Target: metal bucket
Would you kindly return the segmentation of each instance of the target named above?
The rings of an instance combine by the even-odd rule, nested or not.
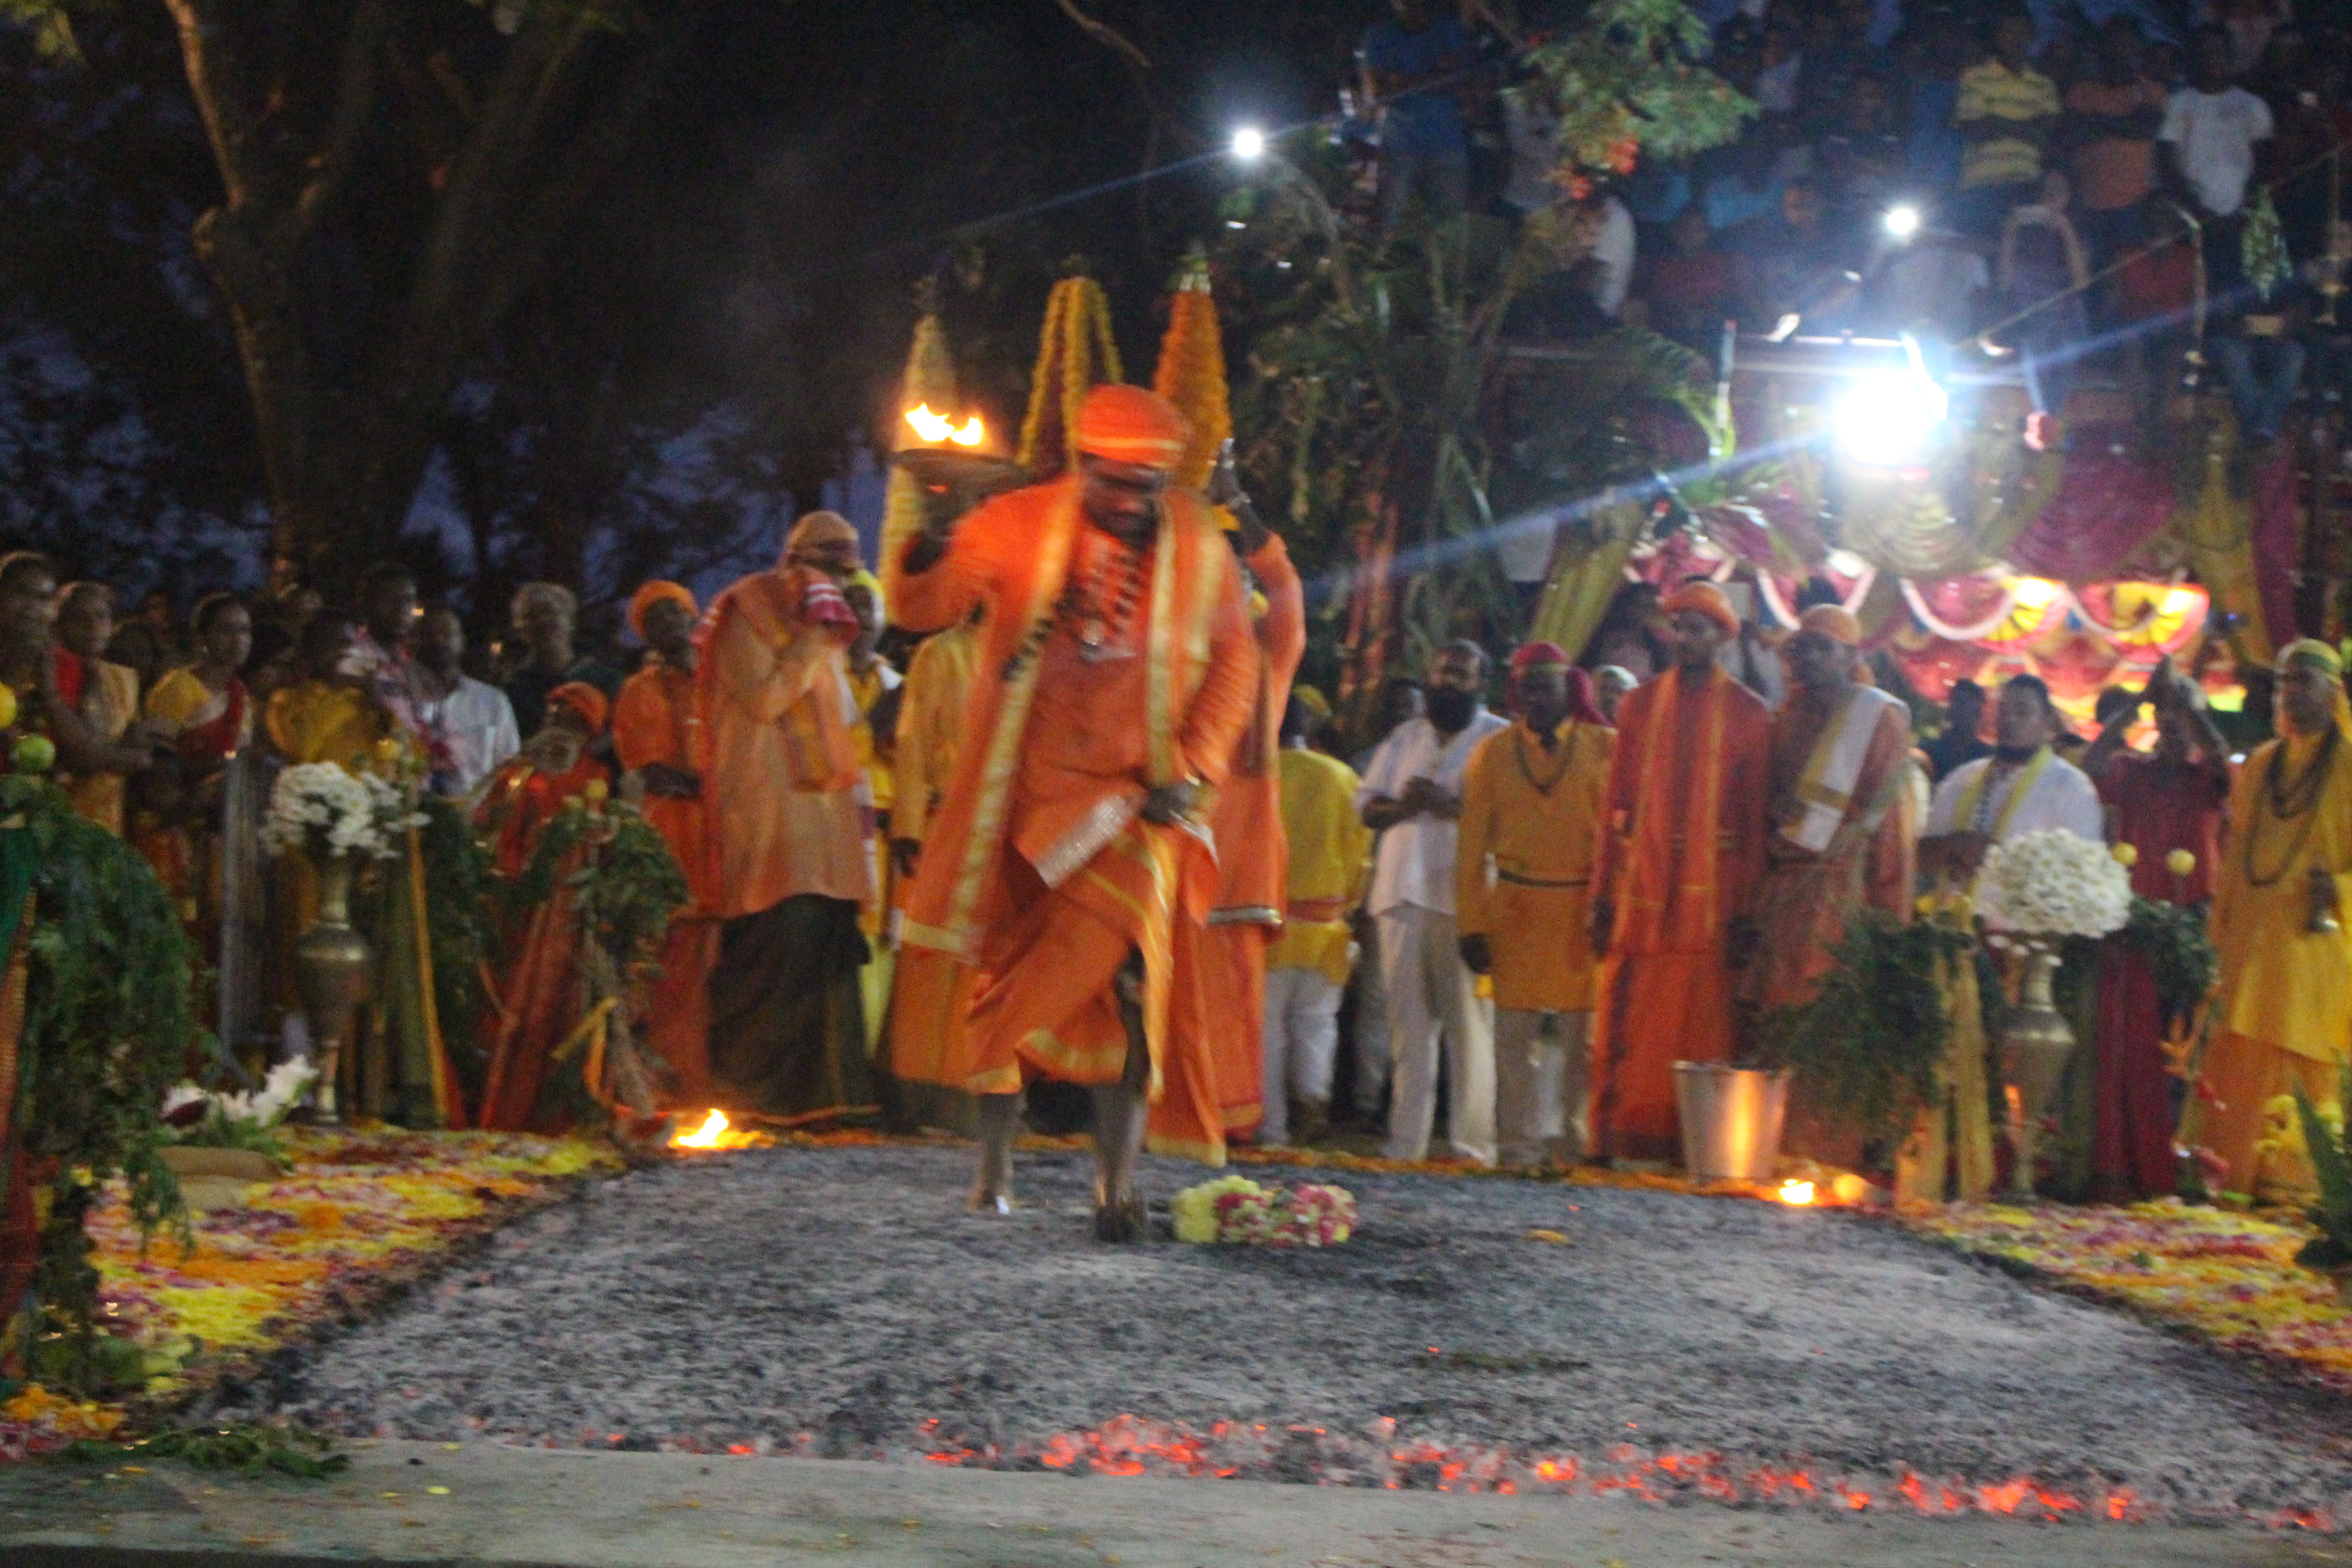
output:
[[[1736,1068],[1720,1063],[1675,1063],[1677,1104],[1685,1169],[1693,1179],[1764,1182],[1773,1178],[1787,1112],[1789,1072]]]

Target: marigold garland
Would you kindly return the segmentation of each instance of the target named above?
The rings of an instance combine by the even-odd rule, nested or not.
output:
[[[1170,320],[1155,374],[1154,391],[1175,405],[1192,426],[1192,436],[1174,472],[1175,483],[1198,489],[1207,483],[1221,448],[1233,433],[1226,370],[1218,317],[1205,259],[1196,257],[1189,262],[1172,300]]]
[[[1040,479],[1049,479],[1076,465],[1074,436],[1081,405],[1094,384],[1125,380],[1112,332],[1107,297],[1095,280],[1081,274],[1062,279],[1049,294],[1037,363],[1032,379],[1030,401],[1024,423],[1018,461]]]

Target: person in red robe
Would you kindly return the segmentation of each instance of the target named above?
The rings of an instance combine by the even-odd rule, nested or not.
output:
[[[2139,702],[2126,703],[2110,720],[2084,759],[2108,816],[2110,841],[2137,851],[2130,876],[2136,896],[2199,908],[2210,902],[2230,784],[2227,743],[2215,729],[2195,686],[2175,674],[2168,658],[2152,673],[2146,692],[2157,713],[2158,742],[2150,755],[2127,750],[2124,736],[2138,714]],[[2179,1187],[2174,1142],[2178,1114],[2164,1041],[2170,1029],[2187,1020],[2167,1017],[2147,955],[2119,934],[2104,942],[2097,970],[2092,1195],[2101,1201],[2131,1201],[2171,1194]],[[2187,871],[2172,869],[2174,855],[2189,857]]]
[[[586,980],[579,960],[581,922],[569,875],[577,866],[569,859],[557,866],[551,888],[510,935],[509,957],[498,979],[498,1022],[476,1126],[491,1131],[548,1130],[563,1119],[544,1116],[539,1104],[550,1058],[570,1036],[587,1006]],[[609,772],[588,750],[604,731],[609,704],[600,690],[585,682],[568,682],[549,693],[546,722],[524,750],[495,773],[477,811],[477,825],[491,835],[496,873],[510,880],[528,869],[544,829],[594,784],[609,784]],[[572,854],[589,851],[584,842]]]
[[[661,973],[646,1007],[650,1043],[671,1072],[664,1103],[675,1109],[710,1104],[709,979],[719,955],[719,926],[708,841],[708,810],[704,798],[701,723],[696,699],[696,601],[687,587],[660,580],[641,586],[628,605],[629,626],[647,647],[646,663],[623,686],[613,708],[613,742],[620,764],[643,784],[642,814],[663,837],[689,884],[690,900],[671,921],[660,961]]]
[[[1609,829],[1602,841],[1594,880],[1603,895],[1593,911],[1593,948],[1605,955],[1596,1028],[1595,1135],[1604,1158],[1652,1162],[1674,1159],[1679,1144],[1674,1063],[1727,1061],[1735,1051],[1732,972],[1749,958],[1756,940],[1748,906],[1763,865],[1772,725],[1766,705],[1720,668],[1715,655],[1738,634],[1738,621],[1724,594],[1711,584],[1695,582],[1661,601],[1674,643],[1672,666],[1622,699],[1608,795]]]
[[[1256,647],[1255,706],[1209,814],[1220,884],[1204,927],[1179,923],[1177,965],[1197,972],[1205,1052],[1214,1072],[1223,1126],[1228,1133],[1245,1131],[1261,1121],[1266,955],[1282,926],[1286,900],[1287,852],[1281,814],[1278,730],[1306,641],[1303,585],[1281,539],[1264,527],[1234,473],[1229,446],[1211,480],[1210,500],[1231,510],[1239,526],[1234,542],[1264,602],[1254,620]]]
[[[925,531],[886,565],[886,595],[908,630],[947,628],[983,605],[979,670],[953,782],[928,835],[908,900],[902,942],[952,953],[986,977],[942,1079],[978,1095],[983,1142],[972,1206],[999,1212],[1009,1206],[1011,1148],[1024,1072],[1087,1085],[1094,1100],[1097,1143],[1096,1236],[1109,1242],[1141,1239],[1146,1225],[1134,1172],[1150,1106],[1156,1145],[1222,1161],[1223,1111],[1197,1028],[1171,1027],[1172,1008],[1200,1005],[1196,988],[1176,985],[1173,924],[1204,918],[1218,879],[1200,815],[1204,790],[1223,783],[1256,696],[1258,662],[1236,563],[1202,496],[1171,483],[1188,428],[1173,406],[1141,388],[1104,384],[1088,395],[1076,425],[1077,469],[1054,481],[999,496],[960,521]]]

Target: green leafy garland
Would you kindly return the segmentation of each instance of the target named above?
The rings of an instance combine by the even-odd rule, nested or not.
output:
[[[191,949],[170,900],[144,860],[124,842],[73,813],[61,792],[41,778],[15,773],[0,780],[0,813],[22,822],[34,847],[33,912],[16,1128],[28,1157],[57,1162],[41,1225],[37,1292],[46,1319],[38,1352],[44,1377],[79,1392],[95,1392],[103,1378],[98,1276],[84,1223],[104,1180],[123,1176],[131,1215],[144,1232],[185,1218],[176,1183],[161,1158],[160,1102],[182,1072],[187,1049],[204,1037],[191,1015]]]
[[[1965,962],[1973,940],[1950,927],[1927,921],[1902,925],[1882,911],[1864,909],[1849,919],[1844,934],[1832,951],[1836,961],[1810,1004],[1776,1010],[1764,1020],[1762,1056],[1768,1064],[1795,1069],[1811,1105],[1824,1115],[1872,1135],[1899,1133],[1936,1095],[1936,1075],[1948,1041],[1950,1024],[1936,978],[1937,963],[1948,958]]]
[[[2304,1267],[2325,1272],[2352,1267],[2352,1158],[2344,1134],[2329,1125],[2299,1084],[2292,1089],[2317,1184],[2317,1198],[2305,1209],[2305,1217],[2320,1233],[2298,1250],[2295,1260]],[[2352,1063],[2340,1068],[2337,1104],[2346,1114],[2352,1114]]]
[[[493,857],[478,837],[465,813],[451,801],[425,795],[416,804],[426,821],[418,832],[427,893],[427,924],[436,1012],[442,1036],[460,1077],[467,1080],[469,1100],[478,1089],[483,1065],[479,1043],[488,998],[482,981],[484,964],[497,951],[498,929],[489,896],[493,881]]]
[[[560,867],[583,839],[608,835],[594,855],[567,878],[590,932],[624,973],[654,958],[665,938],[670,919],[690,898],[686,879],[660,835],[635,808],[614,801],[570,805],[541,830],[538,845],[524,869],[504,890],[509,913],[525,911],[552,896]]]
[[[2146,955],[2153,972],[2163,1017],[2168,1026],[2181,1023],[2190,1017],[2210,992],[2218,973],[2218,955],[2210,940],[2206,911],[2202,906],[2178,904],[2135,896],[2122,940]]]

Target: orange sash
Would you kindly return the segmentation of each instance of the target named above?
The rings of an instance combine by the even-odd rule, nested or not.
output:
[[[1680,669],[1671,668],[1662,677],[1656,700],[1649,706],[1638,770],[1629,866],[1612,945],[1617,952],[1698,952],[1712,948],[1720,937],[1719,814],[1727,702],[1732,680],[1719,669],[1710,671],[1697,722],[1698,768],[1687,785],[1685,813],[1675,813],[1675,732],[1683,717]]]

